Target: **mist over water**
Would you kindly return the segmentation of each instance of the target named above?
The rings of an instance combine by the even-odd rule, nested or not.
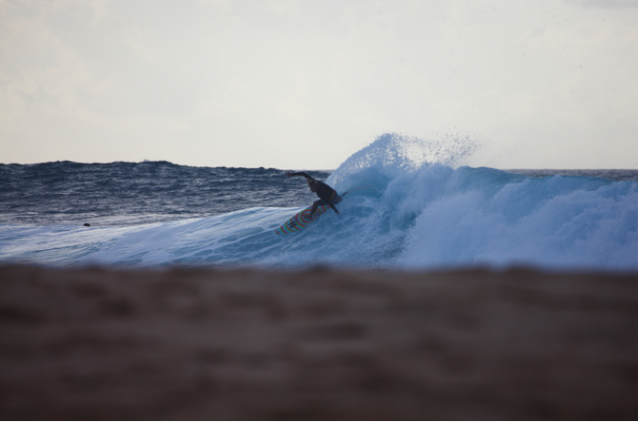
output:
[[[341,217],[329,211],[300,233],[278,236],[274,231],[280,224],[315,200],[302,178],[286,179],[282,170],[262,169],[191,168],[165,163],[114,163],[106,165],[83,165],[75,163],[51,163],[32,166],[2,166],[2,177],[11,179],[11,188],[4,188],[1,215],[5,224],[0,225],[0,262],[27,262],[57,266],[97,264],[112,266],[223,265],[235,266],[300,267],[321,264],[352,268],[440,269],[484,265],[499,268],[522,264],[541,268],[628,271],[638,271],[638,171],[505,171],[489,168],[455,167],[477,149],[477,143],[466,137],[425,140],[388,134],[351,156],[333,173],[312,172],[313,176],[325,180],[341,193],[360,186],[373,186],[377,189],[353,191],[339,206]],[[78,222],[69,225],[73,212],[102,224],[85,228]],[[19,216],[25,208],[34,214],[28,226]],[[22,198],[15,191],[20,188],[34,191]]]

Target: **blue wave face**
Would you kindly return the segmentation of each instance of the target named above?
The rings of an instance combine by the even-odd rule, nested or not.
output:
[[[447,165],[415,162],[409,154],[400,155],[395,146],[405,147],[400,139],[385,140],[348,159],[327,181],[340,192],[362,186],[376,187],[352,192],[339,205],[341,217],[330,210],[300,233],[277,236],[274,229],[303,208],[252,208],[209,217],[125,227],[82,228],[70,226],[0,226],[0,262],[32,262],[50,265],[77,265],[96,264],[120,266],[209,265],[250,265],[274,267],[295,267],[321,264],[360,268],[437,269],[483,265],[499,267],[521,264],[551,269],[592,269],[622,271],[638,271],[638,182],[583,176],[560,176],[534,177],[488,168],[452,167]]]
[[[450,173],[443,183],[441,193],[433,197],[427,194],[416,200],[412,207],[418,214],[409,230],[398,264],[409,267],[455,266],[484,264],[495,266],[518,264],[536,265],[547,268],[626,270],[638,270],[638,184],[634,182],[620,182],[588,177],[566,177],[528,178],[490,169],[461,168]],[[415,187],[413,195],[417,197],[421,189]]]

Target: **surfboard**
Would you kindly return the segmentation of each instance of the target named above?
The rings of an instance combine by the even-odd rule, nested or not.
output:
[[[331,208],[327,205],[318,206],[311,220],[310,214],[312,206],[307,207],[289,219],[275,230],[275,234],[287,234],[301,231],[308,225]],[[378,189],[372,186],[362,186],[345,192],[341,196],[342,200],[347,195],[352,192],[360,190],[374,190],[378,191]]]
[[[329,206],[325,205],[317,206],[317,209],[311,220],[310,216],[312,205],[306,208],[296,214],[275,230],[275,234],[287,234],[300,231],[313,221],[315,220],[329,209]]]

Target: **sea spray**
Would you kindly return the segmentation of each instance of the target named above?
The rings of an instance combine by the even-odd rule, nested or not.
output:
[[[405,173],[414,171],[427,164],[440,164],[453,167],[458,165],[477,151],[481,145],[478,140],[467,135],[444,134],[434,138],[423,139],[394,133],[382,135],[369,145],[356,152],[343,163],[338,168],[328,179],[329,184],[338,184],[348,176],[366,169],[375,169],[383,175],[393,178]]]

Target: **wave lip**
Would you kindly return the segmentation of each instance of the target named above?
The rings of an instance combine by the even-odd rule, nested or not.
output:
[[[328,179],[328,183],[337,184],[343,180],[347,175],[366,169],[374,168],[391,177],[395,177],[402,173],[415,171],[424,165],[435,163],[450,166],[456,166],[464,159],[474,154],[480,145],[478,141],[468,136],[452,135],[442,135],[437,138],[425,139],[393,133],[388,133],[379,137],[373,142],[348,158]]]

